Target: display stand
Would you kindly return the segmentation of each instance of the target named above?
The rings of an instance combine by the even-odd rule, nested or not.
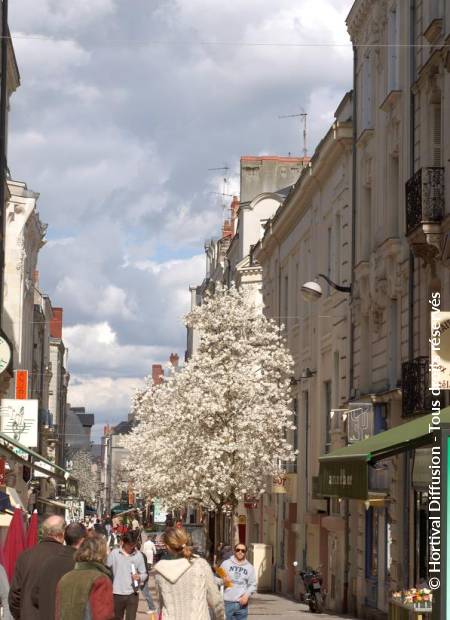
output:
[[[424,605],[419,603],[415,604],[408,604],[402,603],[400,600],[392,599],[389,602],[389,614],[388,616],[389,620],[429,620],[432,612],[432,605]]]

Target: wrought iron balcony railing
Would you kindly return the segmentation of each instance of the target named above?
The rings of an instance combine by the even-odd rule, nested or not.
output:
[[[423,167],[416,172],[406,183],[406,234],[409,235],[420,225],[426,223],[440,223],[444,214],[444,168],[440,167]]]
[[[403,416],[407,416],[423,414],[431,412],[431,393],[429,389],[430,385],[430,359],[424,355],[411,361],[404,362],[402,365],[402,410]]]

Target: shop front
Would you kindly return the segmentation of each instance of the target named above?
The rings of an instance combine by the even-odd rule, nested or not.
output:
[[[408,603],[416,598],[419,604],[430,606],[427,589],[430,525],[428,487],[430,480],[431,449],[439,439],[429,432],[432,415],[427,415],[329,453],[320,457],[319,492],[322,497],[348,499],[350,508],[343,538],[347,545],[348,562],[344,568],[344,580],[350,584],[349,596],[355,598],[355,611],[365,615],[369,609],[391,616],[400,605],[398,591],[407,592]],[[441,411],[440,417],[442,426],[450,423],[450,407]]]
[[[70,476],[69,472],[30,449],[4,433],[0,433],[0,490],[7,498],[8,504],[12,509],[19,508],[24,512],[32,513],[35,508],[42,517],[51,514],[65,514],[65,498],[70,497],[76,497],[78,493],[78,485],[76,480]],[[0,528],[4,529],[8,527],[11,520],[12,511],[7,508],[0,513]]]

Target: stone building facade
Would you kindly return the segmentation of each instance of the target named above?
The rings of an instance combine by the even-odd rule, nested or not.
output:
[[[294,448],[298,450],[297,464],[287,470],[285,493],[275,493],[263,495],[259,527],[259,542],[269,543],[274,550],[275,564],[274,582],[277,590],[290,595],[299,595],[292,563],[295,559],[303,566],[321,567],[332,599],[342,598],[342,572],[339,567],[343,556],[343,544],[340,505],[327,506],[326,500],[316,498],[314,480],[318,473],[318,457],[331,446],[331,410],[342,409],[347,399],[349,327],[349,296],[335,290],[322,280],[323,296],[316,302],[305,301],[301,294],[301,285],[323,274],[344,287],[351,282],[351,249],[352,99],[348,93],[337,110],[335,122],[320,144],[289,195],[268,225],[262,239],[255,248],[255,257],[262,270],[264,312],[283,326],[289,347],[295,362],[293,382],[293,405],[297,428],[291,437]]]
[[[54,307],[52,319],[50,323],[50,359],[52,371],[49,388],[49,410],[52,417],[52,422],[55,427],[59,440],[55,447],[54,460],[59,465],[64,467],[64,454],[65,428],[67,409],[67,395],[70,375],[66,368],[67,364],[66,359],[66,348],[62,337],[63,317],[63,308]]]

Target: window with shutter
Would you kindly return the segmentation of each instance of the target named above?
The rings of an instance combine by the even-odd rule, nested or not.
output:
[[[432,151],[431,155],[432,161],[432,166],[441,167],[441,104],[434,104],[432,107]]]

